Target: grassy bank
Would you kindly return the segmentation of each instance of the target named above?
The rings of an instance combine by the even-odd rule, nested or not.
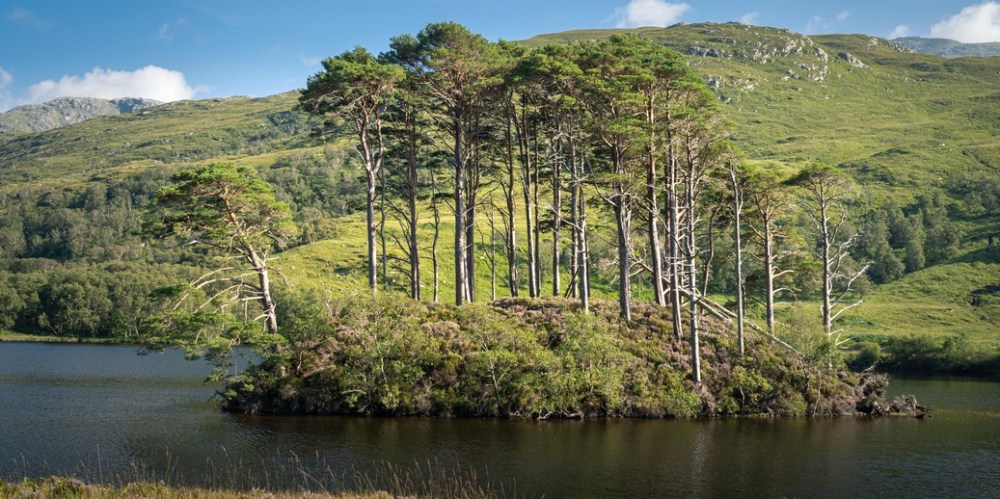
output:
[[[208,461],[203,475],[180,473],[171,469],[156,471],[135,462],[129,471],[93,474],[93,469],[82,469],[59,476],[41,477],[26,477],[17,481],[0,479],[0,498],[42,498],[109,499],[122,497],[171,499],[248,498],[286,499],[304,497],[323,499],[354,499],[411,497],[481,499],[500,497],[517,497],[516,483],[494,481],[489,475],[461,465],[444,465],[436,461],[403,465],[386,462],[336,469],[327,464],[321,469],[308,468],[296,455],[270,461],[271,469],[262,471],[246,467],[242,461],[218,469]]]
[[[236,491],[175,487],[168,486],[162,483],[130,483],[118,486],[95,484],[89,484],[73,478],[52,477],[39,480],[24,479],[20,482],[11,483],[0,480],[0,497],[13,499],[42,498],[61,499],[65,498],[86,499],[115,499],[123,497],[162,498],[163,499],[248,499],[252,498],[283,499],[301,498],[305,496],[320,499],[381,499],[394,497],[386,492],[336,494],[292,492],[275,492],[263,490]]]

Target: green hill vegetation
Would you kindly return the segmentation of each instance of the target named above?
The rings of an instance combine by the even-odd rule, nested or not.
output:
[[[849,226],[863,234],[849,256],[854,263],[874,262],[851,296],[865,299],[838,319],[853,349],[878,347],[884,364],[900,368],[980,370],[1000,353],[1000,252],[1000,144],[995,140],[1000,122],[1000,61],[987,58],[947,58],[909,52],[894,42],[858,35],[806,36],[784,30],[733,24],[700,24],[626,31],[680,52],[690,69],[716,96],[743,164],[786,178],[818,162],[843,171],[853,184]],[[276,293],[312,291],[330,300],[366,293],[365,168],[344,120],[328,124],[298,109],[298,91],[264,98],[241,97],[172,103],[126,115],[95,118],[66,128],[0,137],[0,329],[61,336],[136,338],[149,314],[163,305],[149,292],[177,282],[188,282],[215,266],[214,255],[183,243],[151,240],[143,230],[157,190],[182,169],[223,161],[253,166],[289,207],[300,232],[271,264],[282,273]],[[795,213],[780,226],[790,274],[777,298],[777,333],[799,349],[816,348],[803,332],[821,336],[817,262],[810,256],[815,244],[809,219]],[[453,223],[445,186],[432,193],[430,182],[450,182],[447,156],[421,155],[420,190],[416,203],[424,301],[432,300],[433,207],[440,209],[438,267],[441,301],[450,301],[454,292]],[[494,261],[498,296],[509,296],[499,214],[491,232],[485,199],[503,208],[502,183],[486,181],[475,218],[475,297],[482,302],[492,295]],[[706,296],[734,311],[733,245],[728,214],[706,212],[697,236],[707,244],[710,227],[715,243],[698,255],[699,279],[708,276]],[[613,212],[596,195],[589,204],[594,297],[617,298]],[[396,296],[408,293],[405,234],[396,208],[389,208],[385,228],[386,264],[378,282]],[[551,187],[539,186],[539,288],[549,290],[553,284]],[[747,311],[752,322],[766,327],[761,263],[747,258]],[[607,39],[623,30],[589,30],[538,36],[519,44],[527,48]],[[386,162],[389,201],[403,207],[404,160],[391,159]],[[649,277],[635,268],[634,300],[652,303]],[[528,293],[525,233],[519,220],[520,294]],[[937,355],[931,364],[892,357],[919,340],[920,362]],[[789,188],[786,204],[792,208],[803,200],[801,191]],[[564,264],[569,261],[569,228],[563,229]],[[516,207],[521,218],[526,205],[518,192]],[[430,149],[444,149],[438,136]]]

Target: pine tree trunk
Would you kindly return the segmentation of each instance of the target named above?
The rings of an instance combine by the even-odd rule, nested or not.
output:
[[[677,194],[678,178],[677,164],[671,137],[668,131],[668,160],[667,183],[667,218],[669,222],[668,252],[669,256],[668,268],[669,290],[672,318],[672,324],[675,336],[678,341],[682,339],[681,298],[680,289],[681,285],[680,258],[680,234],[679,203]]]
[[[774,269],[775,271],[773,248],[773,235],[769,220],[763,220],[764,239],[763,242],[764,258],[766,313],[767,330],[773,338],[775,331],[774,296],[775,292],[774,283]]]
[[[366,177],[367,197],[366,229],[367,237],[367,255],[368,277],[368,284],[371,291],[375,292],[377,288],[377,258],[376,235],[375,210],[376,188],[376,177],[375,173],[372,169],[368,169]]]
[[[561,146],[557,148],[556,159],[553,163],[553,181],[552,185],[553,193],[553,251],[552,255],[553,275],[553,285],[552,290],[553,296],[560,296],[561,292],[561,247],[560,243],[562,218],[561,217],[562,190],[561,183],[561,166],[562,160]]]
[[[619,199],[614,208],[616,220],[618,256],[619,262],[619,295],[620,315],[623,320],[627,321],[631,321],[631,305],[630,259],[628,250],[630,226],[630,214],[627,209],[623,206],[625,202],[618,193]]]
[[[696,219],[695,208],[696,170],[691,158],[688,158],[687,182],[685,187],[687,220],[687,228],[685,236],[687,243],[687,265],[690,295],[689,300],[690,339],[692,352],[691,360],[693,373],[693,380],[695,384],[700,384],[701,376],[699,330],[698,303],[699,292],[697,286],[697,247],[695,233],[695,225]]]
[[[409,139],[410,145],[410,150],[407,156],[408,209],[409,213],[409,246],[410,280],[411,298],[415,300],[421,300],[420,257],[418,239],[418,228],[417,197],[419,187],[417,173],[416,140],[412,131]]]
[[[735,249],[735,268],[737,304],[737,332],[738,348],[740,355],[745,355],[744,326],[744,286],[741,233],[741,214],[743,202],[742,192],[737,179],[735,171],[731,171],[733,190],[734,237]]]
[[[830,253],[832,240],[829,227],[829,218],[827,212],[827,207],[823,200],[820,200],[821,206],[821,216],[823,243],[822,251],[823,265],[823,298],[822,311],[824,330],[828,337],[832,335],[832,311],[831,296],[833,287],[832,278]]]
[[[589,312],[590,308],[590,282],[588,233],[586,211],[585,193],[582,184],[578,186],[579,194],[579,224],[580,226],[578,243],[580,247],[579,252],[579,283],[581,306],[585,313]]]
[[[647,191],[648,227],[652,273],[652,280],[655,303],[661,307],[666,305],[666,296],[663,283],[662,249],[660,240],[658,219],[659,215],[658,201],[656,152],[655,116],[654,97],[650,97],[647,101],[646,113],[647,121],[651,128],[647,150],[647,174],[646,183]]]
[[[507,184],[504,189],[506,208],[506,254],[508,266],[508,286],[512,297],[517,297],[519,293],[519,288],[517,264],[516,213],[516,209],[514,189],[515,181],[515,156],[511,121],[508,116],[505,135],[507,150]]]
[[[464,126],[461,119],[456,118],[453,124],[455,173],[454,192],[455,225],[454,230],[455,280],[455,305],[461,305],[467,301],[466,264],[465,258],[466,254],[465,206],[463,192],[465,184],[465,167],[463,145]]]
[[[247,253],[250,262],[258,276],[259,290],[261,295],[264,320],[268,333],[273,334],[278,334],[278,327],[276,311],[276,306],[271,293],[268,268],[265,261],[261,258],[253,248],[249,247]]]

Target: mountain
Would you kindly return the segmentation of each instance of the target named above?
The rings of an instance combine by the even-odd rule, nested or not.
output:
[[[45,103],[20,106],[0,114],[0,133],[21,132],[41,132],[78,123],[95,117],[130,113],[162,104],[158,101],[141,98],[121,98],[108,100],[95,98],[63,97]]]
[[[904,48],[917,52],[937,55],[950,58],[963,57],[991,57],[1000,56],[1000,42],[974,43],[964,43],[949,39],[939,38],[905,37],[892,40]]]

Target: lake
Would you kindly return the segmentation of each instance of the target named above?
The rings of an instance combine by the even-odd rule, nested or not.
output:
[[[831,418],[539,421],[399,419],[291,416],[248,416],[222,413],[211,401],[215,388],[202,382],[212,369],[203,361],[186,361],[179,350],[139,357],[135,347],[79,344],[0,343],[0,479],[17,480],[24,476],[70,475],[113,483],[137,478],[162,479],[172,484],[325,488],[330,482],[390,466],[431,468],[445,473],[455,469],[528,497],[850,496],[993,497],[1000,495],[1000,383],[969,379],[894,379],[891,393],[912,393],[932,409],[932,417],[922,420],[906,417],[875,419]]]

